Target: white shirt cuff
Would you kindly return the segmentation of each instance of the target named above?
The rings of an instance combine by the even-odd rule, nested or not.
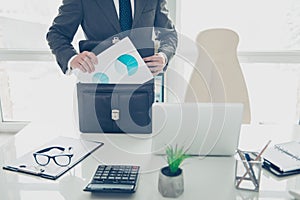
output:
[[[69,59],[67,67],[68,67],[66,73],[64,74],[68,75],[71,75],[72,73],[71,61],[78,55],[75,55],[73,56]]]
[[[162,55],[165,59],[165,65],[167,65],[168,61],[168,59],[165,53],[161,52],[158,52],[158,54]]]

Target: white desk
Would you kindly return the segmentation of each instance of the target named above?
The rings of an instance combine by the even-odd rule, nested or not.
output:
[[[128,135],[80,134],[75,126],[66,126],[64,121],[58,122],[54,120],[45,122],[36,122],[29,125],[14,137],[0,147],[0,166],[10,159],[14,159],[22,154],[40,146],[58,135],[68,136],[102,141],[106,144],[95,152],[57,180],[53,181],[0,169],[0,200],[33,200],[37,199],[46,200],[72,200],[95,199],[137,199],[141,200],[156,199],[164,199],[159,193],[157,188],[158,176],[158,170],[166,164],[164,158],[159,156],[155,156],[151,154],[151,135]],[[234,173],[235,165],[234,158],[229,157],[221,158],[212,157],[202,158],[194,157],[186,160],[182,167],[184,171],[185,191],[178,199],[214,199],[218,200],[247,199],[292,199],[287,191],[291,188],[295,188],[300,189],[300,175],[279,179],[264,170],[261,182],[261,188],[259,193],[236,190],[234,186]],[[101,194],[93,195],[87,192],[83,192],[83,188],[88,184],[97,166],[102,163],[113,164],[137,164],[141,166],[141,174],[136,193],[131,195],[113,194]],[[250,150],[257,150],[262,148],[270,138],[273,140],[272,144],[292,140],[300,137],[300,127],[280,127],[273,125],[267,126],[243,126],[240,138],[240,148]]]

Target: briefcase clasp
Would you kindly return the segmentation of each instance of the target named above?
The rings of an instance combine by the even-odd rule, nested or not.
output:
[[[112,118],[112,120],[116,121],[119,120],[119,110],[115,109],[113,109],[111,114]]]

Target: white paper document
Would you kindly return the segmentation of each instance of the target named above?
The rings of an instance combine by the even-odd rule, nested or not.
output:
[[[98,63],[95,67],[95,71],[92,73],[85,73],[78,70],[74,73],[77,77],[79,82],[84,83],[90,83],[113,84],[141,84],[153,79],[153,75],[141,57],[133,44],[130,39],[126,37],[110,47],[98,55],[97,54]]]

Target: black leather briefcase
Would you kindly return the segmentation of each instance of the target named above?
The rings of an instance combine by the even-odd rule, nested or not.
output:
[[[151,114],[152,116],[151,108],[154,98],[154,81],[153,79],[143,84],[109,84],[77,83],[78,110],[79,112],[79,127],[81,132],[88,133],[151,133],[152,131]]]

